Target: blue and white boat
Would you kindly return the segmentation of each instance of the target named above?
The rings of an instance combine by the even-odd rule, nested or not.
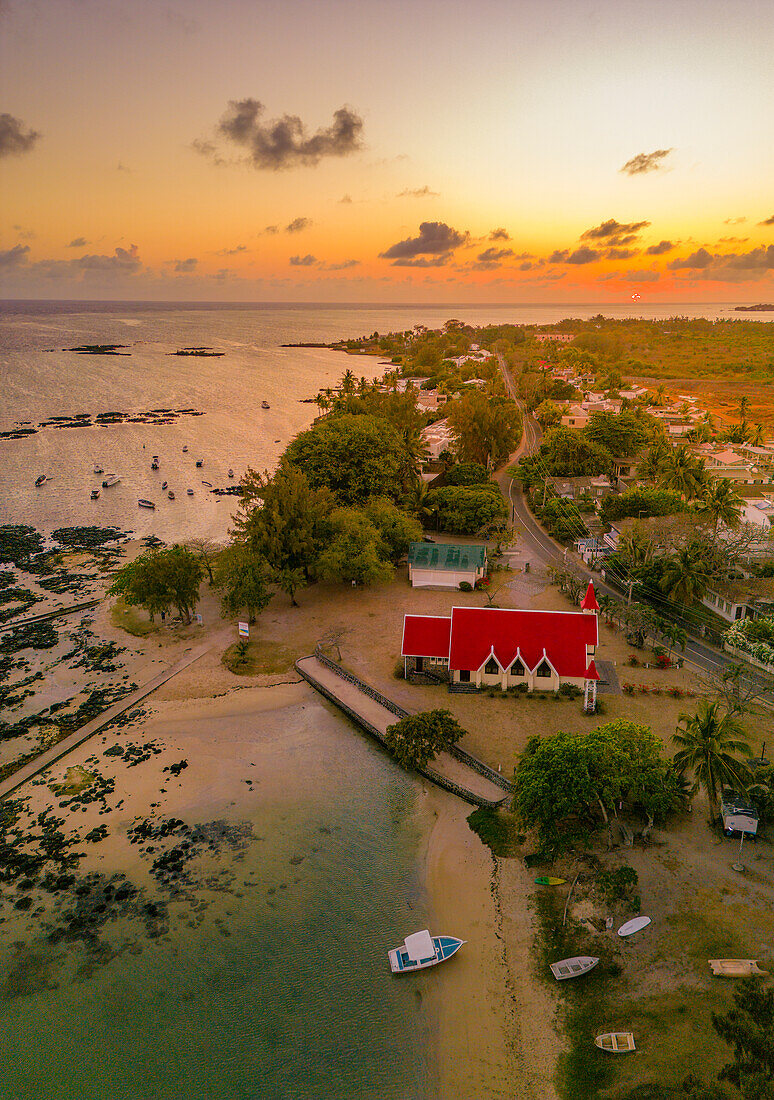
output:
[[[410,972],[436,965],[453,956],[466,941],[451,936],[431,936],[427,929],[406,937],[404,944],[400,947],[389,951],[388,955],[392,972],[397,974]]]

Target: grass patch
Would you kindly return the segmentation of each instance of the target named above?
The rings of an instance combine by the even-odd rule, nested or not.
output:
[[[519,847],[524,837],[519,833],[515,815],[503,810],[480,807],[472,812],[467,818],[468,825],[479,837],[482,842],[489,847],[496,857],[512,857],[519,854]]]
[[[159,631],[160,625],[151,622],[138,608],[127,605],[122,599],[118,598],[110,613],[112,624],[135,637],[145,637]]]
[[[56,784],[49,784],[50,789],[57,795],[74,795],[79,794],[91,786],[95,779],[95,775],[89,772],[81,766],[73,766],[66,769],[63,783]]]
[[[295,657],[291,651],[278,643],[261,640],[254,640],[246,644],[237,642],[230,646],[223,654],[222,663],[233,673],[237,675],[275,674],[287,672],[293,668]]]

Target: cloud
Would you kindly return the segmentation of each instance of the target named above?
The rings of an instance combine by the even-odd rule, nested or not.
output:
[[[85,247],[89,243],[86,238],[81,236],[75,238],[71,241],[67,247],[72,248],[78,248]]]
[[[429,268],[446,266],[453,257],[453,253],[451,251],[437,256],[416,258],[401,258],[394,260],[392,266],[403,267]]]
[[[191,143],[191,148],[200,155],[210,160],[212,164],[219,167],[228,164],[227,160],[221,156],[215,144],[211,141],[204,139],[194,139]]]
[[[198,261],[196,258],[190,257],[184,260],[176,260],[174,266],[174,271],[180,273],[189,273],[194,271],[197,265]]]
[[[36,235],[35,231],[33,229],[27,228],[19,224],[14,224],[13,228],[19,235],[20,239],[25,240],[30,240],[35,239]]]
[[[276,225],[267,225],[262,232],[266,235],[276,235],[279,231],[279,227]]]
[[[626,260],[638,255],[639,249],[633,249],[619,248],[610,248],[605,254],[606,259],[618,260]]]
[[[717,244],[732,244],[747,243],[749,240],[749,238],[741,238],[733,236],[719,238]]]
[[[312,225],[312,222],[310,218],[300,216],[292,220],[289,224],[285,226],[284,231],[289,234],[299,233],[303,231]]]
[[[685,268],[702,269],[708,267],[713,261],[712,255],[705,248],[701,248],[686,258],[673,260],[667,265],[670,270],[676,270]]]
[[[87,271],[110,272],[133,274],[141,268],[142,264],[138,256],[138,250],[136,245],[131,245],[128,250],[121,247],[116,247],[112,255],[84,255],[70,262],[75,266]]]
[[[335,111],[332,124],[311,134],[298,116],[286,114],[276,119],[264,120],[264,105],[254,98],[231,100],[216,128],[220,137],[246,150],[248,154],[248,162],[256,169],[280,170],[303,166],[316,166],[323,158],[345,156],[362,149],[363,119],[353,110],[345,105]],[[218,155],[213,142],[199,140],[192,143],[196,151],[211,158]]]
[[[599,225],[591,228],[581,234],[580,240],[597,240],[602,241],[611,246],[622,246],[634,242],[638,237],[642,229],[650,225],[649,221],[642,221],[635,223],[620,223],[613,219],[609,219]]]
[[[491,270],[501,266],[503,260],[514,255],[513,250],[509,248],[505,249],[500,249],[493,247],[489,247],[477,255],[477,263],[473,266],[479,270]]]
[[[621,172],[631,176],[650,172],[658,170],[663,167],[662,161],[674,150],[671,148],[667,149],[659,149],[647,154],[643,153],[638,154],[625,163],[619,170]]]
[[[743,224],[747,221],[747,217],[737,217],[735,218],[728,218],[724,220],[724,224],[730,225],[734,225]]]
[[[769,217],[758,223],[759,226],[765,227],[770,226],[774,226],[774,215]]]
[[[669,262],[668,267],[673,270],[687,269],[697,273],[692,277],[708,280],[737,282],[758,280],[768,276],[774,269],[774,244],[767,247],[760,246],[743,253],[711,254],[703,247],[689,257]]]
[[[290,257],[289,262],[291,266],[306,267],[312,266],[318,263],[317,258],[310,254],[303,256],[298,255]]]
[[[247,251],[246,245],[242,244],[230,249],[224,248],[216,251],[214,254],[220,256],[229,256],[238,254]]]
[[[649,269],[642,269],[640,270],[629,270],[624,276],[625,281],[634,282],[656,282],[660,277],[660,272]]]
[[[30,251],[29,245],[23,245],[17,244],[13,248],[4,251],[0,250],[0,268],[8,268],[17,267],[22,264],[26,263],[27,255]]]
[[[569,250],[566,249],[562,250],[556,250],[549,256],[548,261],[550,263],[566,263],[569,256]]]
[[[489,240],[492,241],[499,241],[497,240],[509,241],[511,238],[505,228],[499,227],[491,231],[489,235]]]
[[[401,260],[408,259],[421,255],[439,255],[449,252],[468,241],[469,233],[462,233],[442,222],[422,222],[419,227],[419,235],[413,238],[409,237],[391,246],[385,251],[378,255],[382,258]],[[397,264],[395,266],[412,266]],[[417,264],[416,266],[429,266]]]
[[[133,174],[133,169],[125,165],[120,161],[119,161],[116,167],[116,170],[127,174]]]
[[[587,246],[582,246],[570,254],[565,261],[569,264],[582,265],[593,262],[599,259],[602,253]]]
[[[407,189],[397,194],[396,197],[413,198],[439,197],[441,193],[432,191],[426,184],[425,186],[415,189]]]
[[[352,198],[349,194],[345,194],[338,201],[339,204],[352,204],[353,202]]]
[[[337,263],[325,264],[323,269],[327,271],[337,271],[349,269],[360,265],[360,261],[355,259],[350,259]]]
[[[649,246],[646,250],[646,255],[662,255],[674,249],[675,245],[674,243],[668,240],[662,240],[657,244]]]
[[[7,113],[1,113],[0,118],[0,158],[8,156],[20,155],[31,151],[41,137],[40,133],[29,128],[25,129],[25,125],[23,121]]]

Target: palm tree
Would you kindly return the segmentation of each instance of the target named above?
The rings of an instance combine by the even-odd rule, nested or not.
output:
[[[762,446],[764,441],[765,436],[763,426],[761,423],[757,423],[754,429],[751,429],[749,433],[749,442],[754,446]]]
[[[660,478],[664,468],[671,456],[671,449],[662,436],[652,445],[638,465],[637,474],[641,480],[654,481]]]
[[[660,587],[670,600],[690,605],[695,600],[699,600],[704,593],[711,578],[711,572],[706,557],[706,547],[695,541],[679,549],[665,561],[664,569],[660,583]]]
[[[716,531],[721,523],[730,528],[736,528],[740,526],[744,502],[735,489],[729,478],[721,478],[710,482],[705,488],[698,507],[699,514],[711,520]]]
[[[744,729],[737,719],[728,714],[721,715],[719,701],[702,700],[695,714],[681,713],[677,730],[672,739],[678,747],[673,763],[680,774],[692,771],[694,779],[691,793],[694,794],[701,786],[706,791],[710,807],[710,824],[714,823],[718,815],[719,793],[724,785],[744,788],[750,780],[747,765],[733,755],[740,753],[749,755],[752,751],[747,741]]]
[[[418,480],[408,489],[403,498],[403,505],[410,513],[414,514],[424,527],[429,527],[429,522],[436,516],[436,509],[429,501],[431,491],[426,481]]]
[[[690,500],[698,495],[706,481],[705,465],[703,460],[693,453],[685,444],[677,447],[667,458],[660,475],[660,480],[663,487],[678,492],[686,499]]]
[[[341,393],[348,396],[354,393],[356,389],[356,379],[352,370],[348,368],[342,377],[340,385],[340,389]]]
[[[666,393],[666,389],[665,384],[661,383],[657,388],[655,392],[649,400],[649,404],[653,407],[665,407],[668,403],[668,396]]]

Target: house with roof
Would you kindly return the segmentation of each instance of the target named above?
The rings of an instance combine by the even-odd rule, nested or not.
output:
[[[474,587],[477,580],[481,579],[485,576],[487,568],[487,551],[484,545],[475,544],[463,545],[444,543],[430,543],[422,541],[410,543],[408,555],[409,579],[412,587],[452,588],[459,589],[460,584],[465,582]]]
[[[414,673],[431,672],[450,683],[450,689],[500,687],[502,691],[525,684],[527,690],[558,691],[563,684],[572,684],[585,692],[587,706],[596,699],[596,686],[599,676],[594,662],[598,641],[598,604],[591,580],[579,611],[552,611],[471,607],[453,607],[450,616],[405,615],[401,650],[407,679]]]

